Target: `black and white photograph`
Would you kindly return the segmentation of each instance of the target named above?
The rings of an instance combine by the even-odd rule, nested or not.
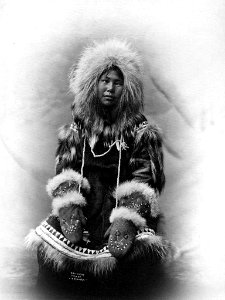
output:
[[[0,104],[1,203],[0,218],[1,225],[0,266],[0,300],[107,299],[191,299],[223,299],[225,295],[225,199],[224,195],[225,141],[225,0],[132,0],[128,1],[100,0],[29,0],[0,0]]]

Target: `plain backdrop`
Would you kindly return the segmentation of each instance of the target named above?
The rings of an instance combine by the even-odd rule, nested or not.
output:
[[[165,294],[167,298],[192,299],[217,299],[225,294],[225,277],[224,208],[224,132],[225,104],[225,2],[221,0],[170,0],[153,0],[107,1],[99,0],[79,1],[75,0],[17,1],[0,1],[0,30],[1,34],[0,59],[0,133],[1,175],[0,183],[1,201],[0,219],[1,227],[0,237],[1,241],[0,283],[2,287],[2,299],[25,299],[27,291],[35,283],[37,268],[35,255],[24,251],[23,239],[25,235],[50,213],[50,202],[45,191],[46,182],[54,173],[54,155],[57,142],[57,128],[63,124],[71,122],[70,106],[74,98],[68,87],[68,76],[70,65],[78,60],[83,47],[94,40],[98,41],[114,37],[128,40],[143,57],[144,74],[145,112],[149,120],[154,120],[162,130],[164,141],[166,187],[160,199],[160,205],[165,217],[162,228],[167,238],[176,244],[185,254],[179,270],[179,279],[187,283],[187,290]]]

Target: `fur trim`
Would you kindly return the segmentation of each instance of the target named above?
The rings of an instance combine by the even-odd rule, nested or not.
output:
[[[24,241],[25,247],[29,250],[36,250],[38,246],[42,243],[42,241],[41,237],[37,235],[34,229],[31,229],[28,235],[25,237]]]
[[[74,269],[77,272],[82,272],[93,275],[97,277],[103,277],[105,278],[111,274],[118,266],[119,261],[109,253],[107,246],[99,250],[93,250],[74,245],[64,237],[61,233],[57,231],[45,221],[39,226],[30,232],[26,238],[26,246],[31,250],[36,250],[40,251],[39,254],[43,255],[43,262],[51,267],[56,271],[70,271]],[[154,234],[152,230],[148,228],[144,228],[139,231],[134,241],[133,250],[124,259],[124,263],[128,263],[140,259],[148,259],[149,266],[146,265],[147,268],[155,263],[173,261],[173,253],[171,244],[160,236]]]
[[[101,257],[90,259],[73,259],[49,245],[49,244],[43,241],[44,262],[45,264],[50,262],[53,263],[53,268],[57,271],[64,271],[73,269],[79,272],[86,272],[94,274],[96,276],[106,276],[112,272],[116,268],[117,262],[115,258],[111,256],[105,258],[104,255]]]
[[[138,214],[138,213],[131,209],[124,207],[114,208],[110,216],[110,220],[111,224],[115,219],[121,218],[125,218],[124,219],[132,221],[136,227],[140,228],[146,226],[146,220]]]
[[[69,206],[72,204],[74,204],[80,206],[84,206],[86,205],[86,201],[84,197],[78,192],[77,191],[74,191],[66,193],[61,197],[57,197],[53,199],[52,204],[52,214],[58,216],[60,208]]]
[[[116,191],[118,198],[119,199],[124,196],[128,196],[135,192],[141,192],[147,199],[151,199],[155,197],[156,197],[156,195],[154,189],[153,189],[146,184],[141,182],[138,182],[134,180],[130,181],[127,181],[119,185]]]
[[[174,251],[174,246],[169,242],[161,236],[150,233],[142,233],[138,235],[137,234],[136,239],[134,244],[134,248],[133,250],[128,258],[129,261],[135,260],[141,257],[143,259],[148,258],[146,259],[150,260],[151,264],[158,263],[168,263],[175,259],[173,255]]]
[[[154,189],[145,183],[140,182],[133,180],[131,181],[127,181],[119,185],[114,194],[114,196],[117,195],[119,201],[122,197],[126,196],[130,196],[133,192],[138,192],[142,193],[145,198],[149,201],[151,208],[151,214],[154,218],[158,216],[160,211],[159,208],[158,202],[157,200],[158,196]]]
[[[87,179],[86,178],[82,178],[81,174],[71,169],[66,169],[61,173],[57,175],[48,181],[48,183],[46,187],[47,192],[50,197],[53,197],[53,195],[52,195],[54,191],[58,186],[64,182],[69,181],[74,181],[78,183],[84,189],[89,192],[90,188],[90,186]]]
[[[115,131],[117,135],[126,124],[133,120],[143,107],[143,92],[141,71],[142,67],[139,55],[134,51],[129,43],[116,39],[112,39],[102,43],[95,43],[91,46],[86,48],[83,52],[80,59],[77,64],[73,66],[70,75],[70,87],[75,96],[72,108],[74,117],[79,117],[84,123],[84,127],[94,135],[104,132],[104,121],[102,117],[97,97],[97,87],[98,81],[103,72],[109,70],[113,65],[119,68],[123,74],[124,78],[124,86],[118,109],[118,117],[115,126]]]
[[[68,240],[59,232],[54,229],[51,225],[44,221],[41,225],[36,228],[36,234],[40,237],[42,241],[41,245],[42,245],[41,253],[44,254],[43,260],[45,264],[49,264],[57,271],[76,270],[76,272],[85,272],[94,274],[96,276],[106,276],[112,272],[115,268],[117,264],[117,260],[110,254],[106,246],[99,250],[94,250],[74,245]]]

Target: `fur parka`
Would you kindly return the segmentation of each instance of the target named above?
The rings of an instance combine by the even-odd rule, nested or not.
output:
[[[81,271],[96,276],[112,273],[120,263],[107,251],[107,239],[103,236],[112,222],[120,217],[132,221],[138,231],[132,252],[128,256],[125,261],[134,261],[143,257],[158,257],[158,260],[164,260],[169,252],[169,243],[156,234],[159,212],[158,198],[164,186],[165,180],[163,169],[163,162],[162,143],[158,128],[154,124],[149,124],[142,113],[143,103],[142,68],[139,56],[128,43],[117,40],[110,40],[103,43],[95,44],[85,49],[78,62],[72,67],[70,75],[70,88],[74,95],[72,107],[73,123],[60,128],[58,138],[58,145],[56,153],[56,176],[49,180],[47,187],[47,191],[52,200],[52,215],[27,237],[28,246],[41,246],[42,259],[46,262],[50,262],[55,269],[73,272]],[[97,85],[101,75],[113,66],[119,67],[124,77],[124,85],[116,121],[110,125],[102,116],[97,97]],[[73,245],[64,237],[59,225],[58,216],[60,208],[74,204],[81,206],[87,221],[83,241],[78,245]]]

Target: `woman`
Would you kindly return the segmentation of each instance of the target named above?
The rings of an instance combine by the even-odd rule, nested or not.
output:
[[[143,106],[143,91],[141,73],[141,65],[139,56],[127,43],[114,39],[86,48],[83,53],[77,65],[72,67],[70,78],[70,87],[75,96],[72,108],[73,121],[71,125],[65,125],[59,130],[58,143],[56,154],[56,176],[49,180],[47,187],[47,191],[52,200],[52,215],[30,234],[27,240],[29,245],[37,246],[40,269],[40,278],[44,278],[44,274],[60,281],[83,282],[114,283],[135,281],[138,273],[137,268],[149,266],[165,260],[170,251],[169,243],[156,234],[159,215],[158,197],[164,186],[165,180],[163,169],[163,159],[161,139],[157,127],[148,123],[142,112]]]

